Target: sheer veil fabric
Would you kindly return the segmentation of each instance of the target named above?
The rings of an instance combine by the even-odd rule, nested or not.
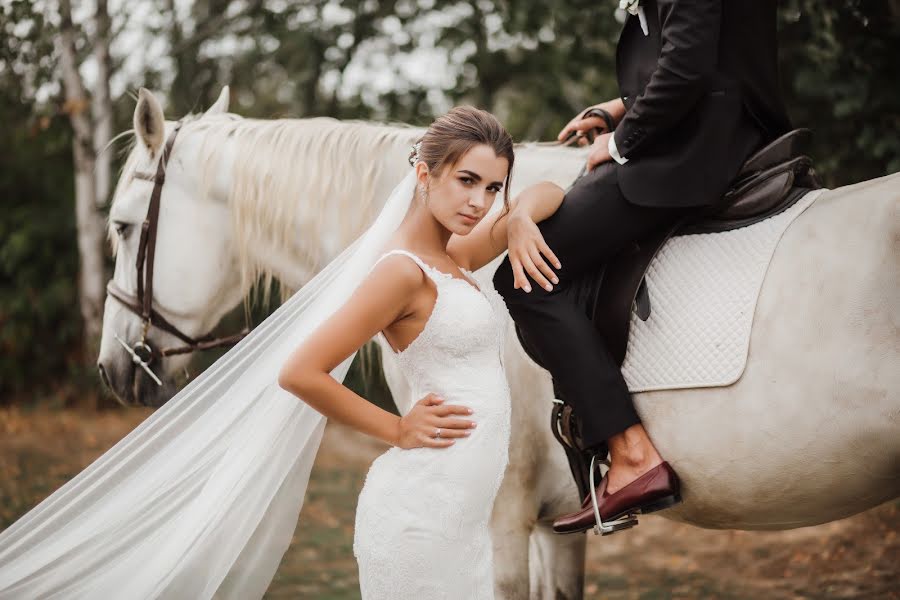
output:
[[[383,247],[405,216],[415,192],[415,170],[411,170],[393,190],[378,217],[366,232],[234,347],[98,459],[0,534],[0,599],[45,598],[98,598],[245,599],[262,597],[292,539],[314,461],[325,426],[326,417],[277,385],[277,374],[290,352],[347,299],[383,251]],[[355,354],[330,373],[342,382]]]

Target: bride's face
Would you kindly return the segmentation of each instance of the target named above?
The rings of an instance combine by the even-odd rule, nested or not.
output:
[[[482,144],[473,147],[460,158],[455,165],[447,166],[438,178],[432,178],[428,186],[428,197],[427,206],[437,221],[453,233],[459,235],[467,235],[483,218],[492,206],[506,179],[509,167],[507,159],[496,155],[490,146]]]

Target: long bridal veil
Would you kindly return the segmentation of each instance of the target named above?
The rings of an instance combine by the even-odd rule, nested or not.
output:
[[[0,599],[47,598],[192,598],[259,598],[264,594],[292,538],[326,420],[324,416],[277,385],[278,372],[290,352],[345,301],[370,270],[387,240],[405,216],[415,191],[415,170],[411,170],[391,193],[381,213],[366,232],[240,342],[102,456],[0,534]],[[336,380],[343,381],[353,356],[330,373]]]

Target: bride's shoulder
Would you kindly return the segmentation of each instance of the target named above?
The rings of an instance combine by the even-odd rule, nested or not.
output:
[[[369,272],[368,278],[387,285],[396,286],[412,291],[420,286],[425,282],[426,276],[421,267],[409,256],[401,252],[387,252],[379,259]]]
[[[349,305],[367,314],[378,313],[382,315],[398,315],[407,313],[412,302],[419,298],[425,282],[426,276],[415,262],[397,253],[381,257],[371,268],[366,276],[362,279],[348,302]]]

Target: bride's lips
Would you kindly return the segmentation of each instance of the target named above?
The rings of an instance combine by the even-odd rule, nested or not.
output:
[[[462,213],[458,213],[463,219],[466,224],[473,224],[477,222],[479,218],[468,215]]]

